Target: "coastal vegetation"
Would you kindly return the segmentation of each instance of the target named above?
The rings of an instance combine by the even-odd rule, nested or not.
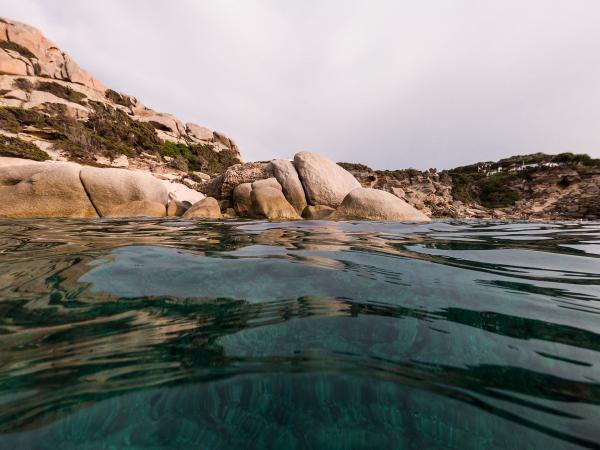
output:
[[[26,158],[38,161],[48,160],[49,158],[48,154],[40,149],[34,144],[15,137],[0,135],[0,156],[5,157],[13,157]]]
[[[93,111],[85,123],[67,116],[65,104],[46,104],[44,112],[31,109],[11,107],[0,107],[0,129],[14,134],[25,132],[42,137],[52,142],[55,148],[66,152],[72,160],[84,163],[94,163],[96,154],[112,158],[124,155],[131,157],[137,157],[143,152],[157,156],[173,158],[172,165],[179,170],[201,171],[213,174],[224,172],[229,166],[241,162],[233,151],[226,149],[217,152],[210,145],[164,142],[158,137],[155,127],[152,123],[137,121],[131,118],[123,111],[109,107],[101,103],[89,101]],[[30,157],[32,147],[12,144],[10,148],[11,156]]]

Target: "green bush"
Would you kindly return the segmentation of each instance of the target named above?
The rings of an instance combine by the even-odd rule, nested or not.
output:
[[[13,157],[31,159],[38,161],[42,161],[50,159],[48,154],[40,149],[34,144],[15,137],[11,137],[0,135],[0,156],[7,157]]]
[[[65,86],[61,84],[53,82],[37,82],[36,89],[40,91],[48,92],[60,98],[62,98],[71,102],[81,104],[85,104],[86,95],[73,89],[69,86]]]
[[[107,89],[105,93],[105,97],[109,100],[114,103],[122,106],[129,107],[133,106],[134,104],[130,97],[126,95],[122,94],[111,89]]]
[[[480,199],[482,205],[488,208],[501,208],[510,206],[520,199],[520,194],[517,192],[509,188],[509,181],[515,177],[515,175],[505,174],[495,174],[484,178],[480,181],[479,186],[481,190]]]
[[[16,88],[24,91],[29,92],[33,89],[33,85],[30,80],[29,80],[25,78],[19,78],[13,81]]]

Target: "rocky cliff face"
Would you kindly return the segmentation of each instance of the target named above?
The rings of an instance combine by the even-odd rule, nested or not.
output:
[[[240,151],[234,141],[223,134],[193,123],[183,123],[172,115],[154,111],[134,97],[111,90],[78,65],[69,55],[31,26],[0,18],[0,156],[32,157],[36,159],[73,160],[101,166],[128,167],[151,171],[164,176],[186,179],[191,186],[206,175],[201,174],[194,176],[193,172],[222,172],[227,166],[241,161]]]

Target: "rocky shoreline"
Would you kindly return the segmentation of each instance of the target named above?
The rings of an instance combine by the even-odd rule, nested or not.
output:
[[[363,187],[348,171],[321,155],[309,152],[300,152],[294,156],[294,161],[278,160],[263,164],[262,170],[239,170],[236,185],[230,177],[226,196],[210,197],[193,190],[182,184],[158,179],[148,173],[116,168],[101,168],[81,165],[71,162],[37,161],[14,158],[0,158],[0,195],[4,200],[0,205],[0,217],[39,218],[155,217],[178,216],[189,219],[221,219],[234,217],[276,220],[325,219],[347,220],[397,220],[423,222],[430,220],[427,216],[394,195],[384,191]]]
[[[432,217],[510,219],[600,219],[600,162],[585,155],[526,155],[447,170],[373,170],[361,164],[333,162],[323,155],[301,151],[290,160],[244,163],[238,145],[224,134],[193,123],[184,123],[172,115],[155,111],[132,96],[111,90],[86,71],[38,30],[25,24],[0,18],[0,213],[0,217],[155,217],[176,216],[207,219],[244,218],[278,220],[400,220],[422,222]]]

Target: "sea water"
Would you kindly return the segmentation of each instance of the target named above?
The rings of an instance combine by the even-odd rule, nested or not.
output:
[[[600,223],[436,222],[424,225],[365,222],[198,222],[167,220],[36,221],[0,220],[0,449],[447,449],[563,449],[600,447]]]

